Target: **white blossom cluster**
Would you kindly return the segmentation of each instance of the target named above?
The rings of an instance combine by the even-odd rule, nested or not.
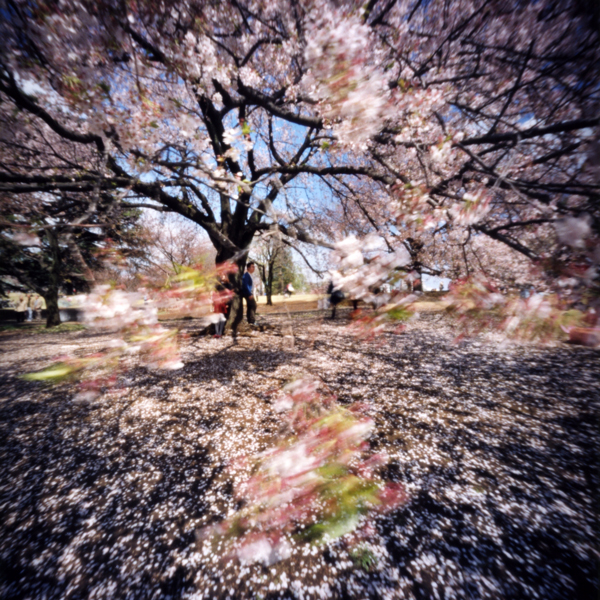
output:
[[[312,33],[306,46],[305,57],[310,70],[303,83],[305,89],[320,101],[322,114],[334,122],[334,133],[344,144],[360,146],[379,130],[389,111],[389,92],[384,74],[372,62],[371,29],[355,17],[348,18],[330,8],[323,8],[322,15],[312,23]]]
[[[137,325],[151,326],[158,324],[157,310],[153,303],[144,302],[144,294],[140,292],[129,292],[106,285],[101,285],[94,288],[91,293],[74,297],[74,301],[82,306],[84,322],[94,328],[114,331]]]
[[[116,335],[111,342],[111,347],[125,354],[138,354],[144,358],[147,365],[153,368],[173,370],[183,368],[173,337],[173,333],[159,324],[157,308],[151,300],[144,298],[143,292],[128,292],[106,285],[96,286],[90,294],[78,296],[73,299],[82,305],[84,322],[94,329],[111,332]]]
[[[454,203],[448,212],[455,224],[466,226],[476,224],[485,218],[492,208],[491,203],[491,196],[483,190],[476,193],[467,193],[463,194],[461,203]]]
[[[360,240],[352,235],[335,244],[335,250],[334,259],[337,263],[337,270],[332,273],[332,279],[335,289],[341,289],[354,299],[360,299],[370,303],[375,301],[376,297],[387,293],[374,291],[384,284],[395,270],[411,264],[411,257],[409,251],[404,245],[400,245],[392,252],[381,252],[381,238],[375,234]],[[389,300],[389,293],[384,297],[384,303]]]

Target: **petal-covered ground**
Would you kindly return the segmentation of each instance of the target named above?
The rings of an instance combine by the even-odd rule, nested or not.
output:
[[[332,322],[309,314],[265,318],[274,328],[238,340],[190,337],[184,344],[184,369],[166,373],[133,368],[118,390],[88,402],[76,399],[74,385],[52,388],[19,379],[19,374],[44,367],[59,353],[86,353],[103,346],[109,338],[84,332],[50,335],[4,334],[0,339],[0,598],[46,599],[286,598],[593,599],[599,591],[598,514],[599,467],[600,351],[564,345],[543,348],[502,343],[491,336],[455,345],[448,321],[438,315],[423,315],[401,334],[385,333],[372,342],[360,342],[347,331],[344,319]],[[204,525],[218,521],[237,507],[233,496],[235,459],[268,448],[278,430],[280,417],[272,407],[273,391],[303,373],[317,377],[345,403],[367,402],[377,426],[371,445],[392,458],[383,476],[404,483],[410,499],[402,508],[375,521],[372,538],[350,549],[343,538],[322,547],[296,546],[291,557],[268,567],[222,558],[212,544],[197,534]],[[193,331],[193,321],[182,326]]]

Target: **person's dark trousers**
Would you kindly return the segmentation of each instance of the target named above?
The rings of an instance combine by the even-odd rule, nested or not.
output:
[[[255,300],[253,296],[252,298],[246,297],[247,311],[247,319],[248,323],[253,324],[255,323],[255,317],[257,305]]]

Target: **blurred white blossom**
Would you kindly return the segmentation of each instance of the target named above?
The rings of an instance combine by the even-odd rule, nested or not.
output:
[[[582,249],[585,245],[585,241],[591,234],[590,220],[588,215],[581,217],[566,217],[555,222],[554,227],[560,242],[575,249]]]

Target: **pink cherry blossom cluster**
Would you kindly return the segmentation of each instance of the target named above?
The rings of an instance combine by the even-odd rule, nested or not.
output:
[[[504,333],[507,339],[518,339],[545,343],[565,337],[572,329],[587,324],[588,328],[597,324],[597,302],[587,297],[580,309],[573,309],[573,300],[582,299],[588,289],[585,281],[592,266],[588,262],[577,270],[575,263],[568,268],[572,276],[564,283],[562,293],[533,293],[525,299],[512,293],[502,292],[492,280],[481,273],[455,281],[445,299],[448,313],[453,314],[460,338],[491,330]],[[381,237],[370,235],[360,240],[354,236],[349,236],[335,245],[334,260],[337,264],[337,270],[331,272],[334,288],[342,291],[352,300],[361,300],[374,308],[371,312],[357,311],[351,328],[361,337],[370,338],[390,329],[390,325],[397,331],[403,328],[402,322],[412,317],[419,310],[415,303],[420,299],[416,295],[403,293],[401,288],[409,286],[414,277],[414,272],[410,270],[412,259],[406,245],[398,245],[394,252],[381,252]],[[467,205],[463,205],[457,219],[477,220],[479,215],[489,209],[489,197],[474,196],[467,199]],[[565,223],[564,228],[572,227],[575,233],[591,235],[584,223]],[[574,233],[570,240],[573,245],[581,246],[580,241]],[[579,286],[577,294],[573,294],[573,286]],[[559,285],[565,278],[557,280]],[[593,243],[587,237],[587,244]]]
[[[309,73],[303,82],[305,89],[319,100],[322,115],[335,121],[334,132],[345,144],[361,145],[377,132],[390,109],[389,104],[390,95],[384,75],[373,63],[373,57],[369,56],[373,49],[371,29],[356,17],[343,17],[340,12],[324,7],[321,17],[313,22],[313,34],[309,39],[305,51],[305,58],[310,68]]]
[[[231,298],[232,291],[226,290],[216,294],[212,291],[217,279],[238,268],[228,263],[224,263],[214,270],[207,272],[202,265],[192,268],[183,268],[169,289],[131,292],[105,285],[95,287],[91,293],[73,298],[83,309],[83,322],[92,329],[113,334],[108,344],[102,351],[82,357],[72,356],[62,356],[53,365],[39,372],[26,375],[27,379],[54,382],[68,380],[80,382],[79,399],[91,400],[107,389],[118,385],[118,377],[128,369],[130,357],[137,357],[140,364],[152,369],[175,370],[184,366],[180,356],[177,330],[164,328],[158,321],[158,307],[168,309],[184,316],[197,309],[208,306],[216,299],[224,303]],[[212,315],[207,315],[204,320],[206,326],[212,321]]]
[[[568,310],[568,306],[558,295],[534,293],[527,298],[516,297],[503,294],[492,284],[481,277],[473,277],[466,280],[457,282],[452,285],[450,293],[447,298],[450,302],[448,311],[456,316],[455,325],[460,332],[459,337],[471,336],[487,330],[501,331],[509,338],[546,343],[561,337],[573,327],[582,326],[586,321],[586,314],[577,310]]]
[[[376,235],[370,235],[361,240],[352,235],[335,244],[334,260],[337,264],[337,270],[332,272],[332,278],[335,289],[341,289],[354,299],[372,303],[378,298],[386,302],[390,299],[389,294],[383,291],[376,292],[397,270],[408,266],[411,262],[411,255],[405,246],[400,245],[392,252],[386,252],[381,249],[381,238]]]
[[[320,113],[331,123],[335,137],[346,147],[365,148],[372,137],[379,132],[387,121],[394,121],[401,132],[396,138],[398,143],[421,141],[432,144],[440,134],[439,127],[433,126],[432,114],[444,104],[444,92],[437,86],[424,87],[411,77],[411,69],[403,69],[398,79],[400,83],[394,90],[390,88],[389,77],[381,66],[394,60],[378,41],[373,29],[365,23],[360,12],[349,13],[344,6],[334,8],[323,2],[311,13],[308,24],[310,34],[303,54],[309,70],[299,86],[317,102]],[[397,45],[410,44],[407,24],[401,22],[396,25],[395,36]],[[450,143],[433,150],[435,160],[441,163],[450,159],[453,150]]]
[[[483,190],[476,193],[465,193],[462,197],[462,202],[453,204],[448,213],[456,224],[461,225],[472,225],[482,220],[491,210],[491,196]]]
[[[424,183],[410,182],[405,184],[400,182],[392,187],[394,201],[392,205],[392,212],[394,220],[399,224],[414,225],[425,227],[436,224],[443,215],[443,211],[436,209],[436,204],[431,198],[428,192],[427,187]]]
[[[331,394],[319,392],[320,383],[311,378],[302,378],[284,387],[273,407],[285,417],[282,436],[274,447],[253,458],[245,459],[243,467],[253,474],[236,487],[236,495],[243,507],[222,522],[204,529],[201,536],[225,547],[225,554],[235,555],[243,562],[262,562],[268,565],[289,557],[295,544],[324,541],[352,533],[354,540],[369,529],[369,516],[375,513],[393,510],[407,498],[401,485],[382,481],[376,471],[386,463],[386,457],[380,454],[368,455],[368,438],[374,426],[363,405],[355,405],[345,408],[339,405]]]
[[[173,370],[183,367],[179,354],[176,331],[166,329],[158,323],[157,310],[152,302],[145,302],[142,294],[128,292],[105,285],[98,286],[89,294],[80,296],[75,298],[83,309],[83,320],[90,328],[111,333],[112,336],[107,346],[101,351],[83,357],[71,356],[60,357],[55,364],[39,372],[26,375],[28,379],[55,382],[67,380],[80,381],[80,390],[75,399],[92,400],[106,390],[118,386],[118,377],[126,370],[129,357],[137,356],[141,364],[150,368]]]

